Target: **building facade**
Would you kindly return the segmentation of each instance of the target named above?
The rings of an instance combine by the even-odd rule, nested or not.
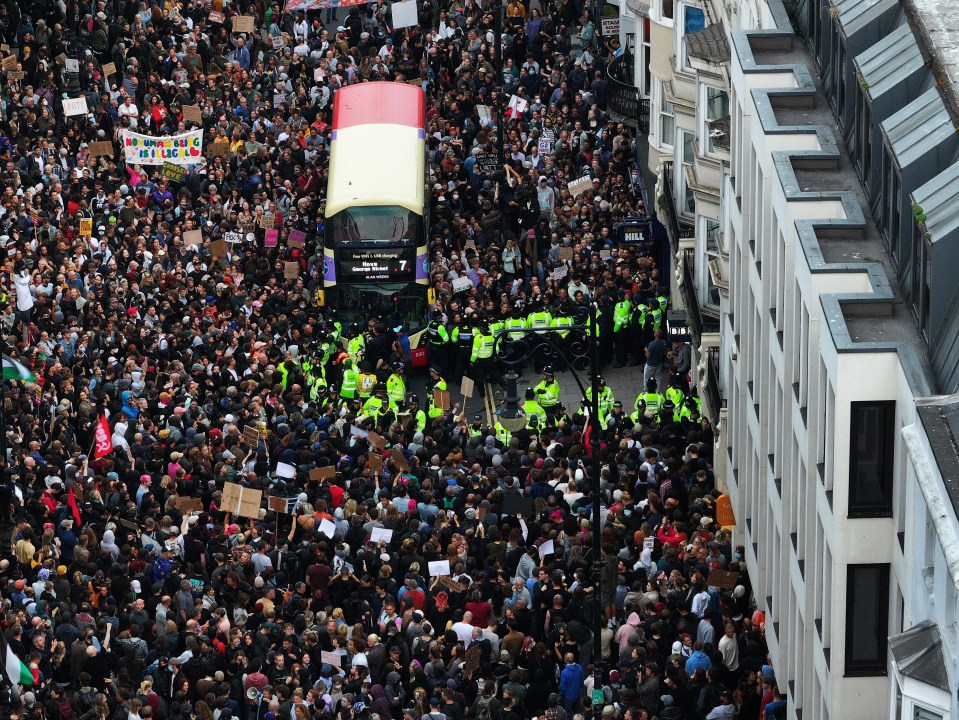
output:
[[[952,89],[959,80],[959,54],[947,32],[949,10],[933,0],[799,0],[783,3],[654,0],[650,7],[650,169],[657,175],[656,210],[669,235],[677,265],[673,284],[696,347],[696,378],[707,413],[719,429],[715,463],[736,512],[735,538],[743,546],[758,605],[765,612],[771,657],[792,718],[889,718],[914,720],[959,717],[959,616],[959,285],[951,275],[959,259],[959,106]]]

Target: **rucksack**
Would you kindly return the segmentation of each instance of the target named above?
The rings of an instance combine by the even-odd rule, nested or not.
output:
[[[65,697],[61,697],[56,701],[59,714],[61,720],[74,720],[74,712],[73,707],[69,699]]]

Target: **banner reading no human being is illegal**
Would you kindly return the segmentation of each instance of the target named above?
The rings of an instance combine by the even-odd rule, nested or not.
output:
[[[128,165],[161,165],[168,163],[179,165],[197,164],[202,156],[203,130],[198,130],[173,136],[152,137],[124,130],[121,137],[125,160]]]

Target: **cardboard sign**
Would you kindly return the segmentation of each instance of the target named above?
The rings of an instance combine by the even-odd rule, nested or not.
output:
[[[11,55],[4,58],[0,62],[0,70],[9,71],[15,69],[18,63],[18,59],[15,55]]]
[[[87,105],[85,97],[82,97],[74,99],[66,99],[62,100],[63,112],[65,116],[73,116],[86,115],[88,111]]]
[[[644,539],[643,546],[645,550],[649,550],[652,552],[655,548],[655,537],[648,537]]]
[[[441,560],[437,561],[432,561],[428,562],[428,572],[431,577],[444,576],[450,576],[451,572],[450,565],[448,560]]]
[[[585,176],[568,183],[568,190],[572,197],[574,198],[586,191],[592,189],[593,185],[591,177]]]
[[[93,220],[90,218],[82,218],[80,221],[80,232],[81,236],[88,237],[92,236],[93,226]]]
[[[185,497],[178,497],[174,499],[174,506],[178,508],[181,512],[185,514],[196,511],[201,513],[203,509],[203,504],[201,498]]]
[[[373,446],[379,449],[385,449],[387,442],[382,436],[375,432],[371,431],[368,435],[367,439]]]
[[[275,93],[273,96],[273,107],[277,108],[286,102],[285,94],[281,93]]]
[[[259,440],[259,434],[258,429],[254,426],[246,426],[243,431],[243,435],[244,439],[251,444],[254,445],[258,444]]]
[[[707,586],[713,586],[722,590],[732,590],[737,586],[740,573],[731,572],[723,569],[715,568],[710,571],[707,581]]]
[[[127,520],[121,518],[119,521],[120,525],[128,529],[135,531],[139,529],[139,525],[137,523]]]
[[[332,539],[334,535],[336,530],[336,526],[333,522],[325,518],[321,520],[319,527],[319,531],[323,534]]]
[[[199,230],[190,230],[183,233],[183,241],[185,245],[194,245],[198,246],[202,244],[203,241],[202,236],[202,232]]]
[[[214,12],[216,11],[208,13],[208,18],[211,23],[222,24],[224,21],[224,16],[222,12]]]
[[[525,496],[510,493],[505,495],[503,501],[503,513],[512,516],[519,514],[524,516],[532,514],[534,506],[533,499]]]
[[[539,545],[538,550],[538,554],[540,558],[543,558],[550,554],[554,554],[554,541],[551,539],[546,541]]]
[[[265,236],[264,245],[268,247],[274,247],[277,245],[278,237],[278,231],[275,229],[270,229],[266,231]]]
[[[175,182],[181,182],[186,174],[186,168],[180,165],[168,162],[164,162],[161,168],[161,175],[166,178]]]
[[[377,453],[370,453],[367,457],[371,470],[376,474],[381,473],[383,466],[383,458]]]
[[[207,144],[207,155],[211,157],[224,156],[228,155],[230,151],[230,145],[229,141],[218,141]]]
[[[212,258],[225,258],[227,254],[227,244],[225,240],[221,239],[211,240],[209,247]]]
[[[309,474],[310,480],[315,481],[323,479],[330,479],[335,477],[336,473],[336,468],[333,466],[324,466],[326,467],[315,468],[311,469]]]
[[[321,663],[331,665],[337,667],[341,667],[342,657],[340,653],[325,651],[321,651],[320,655]]]
[[[446,410],[450,410],[450,395],[448,391],[438,390],[433,390],[433,400],[434,406]]]
[[[474,387],[475,384],[473,379],[467,376],[464,376],[461,383],[461,394],[465,397],[469,398],[473,397]]]
[[[262,496],[262,491],[258,489],[246,488],[236,483],[226,482],[223,489],[220,508],[237,516],[253,519],[258,519]]]
[[[457,278],[452,281],[452,289],[454,293],[469,291],[473,289],[473,285],[472,280],[465,276]]]
[[[201,108],[196,105],[184,105],[182,109],[183,120],[189,122],[202,123],[202,115]]]
[[[296,229],[290,231],[288,239],[288,245],[291,247],[303,248],[305,245],[306,233]]]
[[[295,477],[296,473],[296,469],[294,466],[284,462],[278,462],[276,470],[276,474],[280,477],[286,479],[291,479]]]
[[[14,70],[10,70],[6,72],[8,82],[13,82],[22,80],[25,75],[25,71]]]
[[[300,270],[299,263],[295,262],[284,262],[284,277],[287,279],[295,279],[299,276]]]
[[[724,527],[731,527],[736,525],[736,520],[729,495],[724,494],[717,499],[716,506],[716,519],[719,524]]]
[[[101,156],[113,157],[115,153],[112,142],[108,141],[97,141],[89,144],[90,155],[94,157]]]
[[[371,528],[371,534],[370,541],[375,544],[380,542],[389,543],[391,542],[393,534],[393,530],[384,528]]]
[[[565,263],[572,261],[573,257],[573,249],[570,247],[560,247],[558,251],[558,255],[560,260]]]
[[[393,27],[397,29],[407,27],[418,25],[419,24],[417,3],[413,0],[404,0],[406,1],[393,3],[391,7]]]
[[[255,16],[244,16],[236,16],[233,20],[233,33],[250,33],[254,32],[255,26]]]
[[[268,506],[270,510],[279,513],[286,514],[287,508],[287,502],[284,497],[276,496],[272,496],[268,498]]]
[[[116,65],[112,62],[108,62],[110,63],[106,63],[102,66],[102,70],[105,77],[109,77],[116,74]]]
[[[262,216],[259,222],[260,227],[266,230],[274,228],[275,223],[273,214],[271,214]]]
[[[282,36],[271,36],[271,45],[274,50],[282,49],[286,44],[286,39]]]
[[[402,451],[398,449],[391,450],[391,456],[394,463],[402,472],[407,472],[411,468]]]
[[[243,242],[244,238],[243,233],[239,232],[226,232],[224,235],[224,239],[226,243],[237,244]]]

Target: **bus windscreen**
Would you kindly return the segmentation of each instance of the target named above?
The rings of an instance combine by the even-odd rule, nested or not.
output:
[[[338,213],[327,219],[329,247],[334,247],[345,244],[364,243],[408,243],[417,241],[422,235],[421,231],[422,217],[400,206],[373,206],[369,207],[352,207]]]

